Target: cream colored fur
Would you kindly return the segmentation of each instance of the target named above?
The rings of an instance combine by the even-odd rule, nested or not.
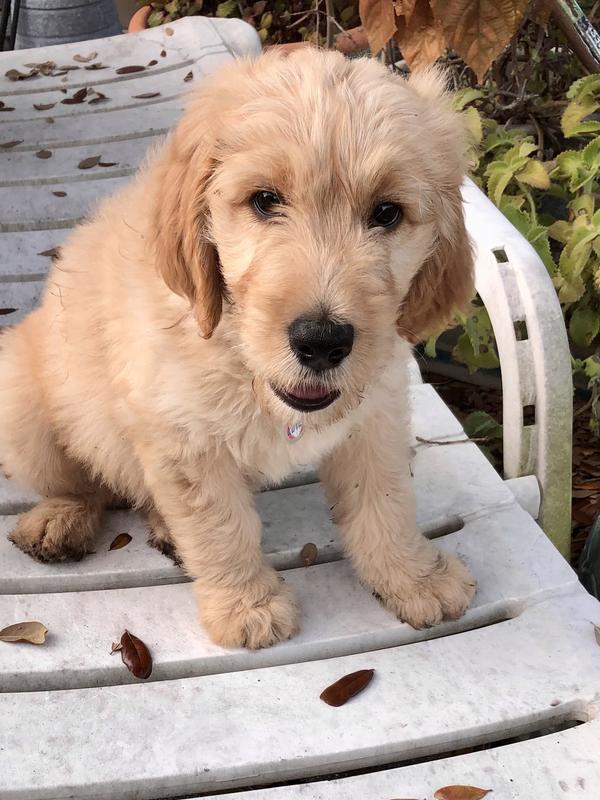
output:
[[[42,561],[82,556],[91,549],[103,508],[117,496],[150,511],[156,546],[175,551],[194,581],[202,621],[215,642],[257,648],[291,636],[299,627],[299,612],[291,594],[261,553],[261,524],[253,503],[253,488],[279,481],[301,463],[319,463],[347,551],[362,581],[391,611],[418,628],[462,615],[474,593],[474,581],[460,561],[444,556],[417,531],[407,455],[407,341],[416,341],[468,300],[472,285],[472,264],[458,191],[463,172],[463,130],[442,94],[440,77],[432,71],[405,82],[373,60],[347,61],[338,54],[299,49],[284,60],[276,52],[227,67],[197,90],[181,123],[131,184],[106,202],[71,235],[52,270],[41,307],[2,337],[0,360],[0,461],[9,475],[48,498],[20,518],[11,540]],[[288,347],[287,328],[298,316],[322,311],[355,325],[354,350],[339,368],[312,379]],[[301,414],[285,405],[272,390],[317,381],[342,394],[324,411]],[[276,190],[286,200],[282,220],[261,220],[251,208],[250,195],[261,189]],[[366,227],[374,204],[383,199],[401,204],[405,218],[395,230]],[[299,420],[306,426],[301,440],[288,442],[285,426]]]

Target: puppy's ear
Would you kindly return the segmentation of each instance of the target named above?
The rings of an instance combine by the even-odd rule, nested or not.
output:
[[[430,157],[428,165],[436,190],[432,202],[433,221],[436,229],[436,236],[431,253],[413,279],[401,308],[397,326],[400,334],[414,344],[432,334],[440,332],[449,321],[454,311],[465,309],[474,294],[473,252],[465,226],[460,191],[460,186],[466,167],[467,135],[462,117],[452,109],[445,88],[446,79],[443,71],[433,68],[412,74],[407,84],[416,96],[423,128],[430,137]]]
[[[198,130],[189,125],[189,119],[184,119],[167,144],[165,153],[155,168],[157,192],[152,221],[152,237],[157,268],[168,287],[175,293],[188,299],[203,337],[209,339],[218,323],[222,309],[223,282],[216,249],[210,240],[210,232],[205,193],[206,186],[211,174],[211,164],[208,149],[198,142]]]

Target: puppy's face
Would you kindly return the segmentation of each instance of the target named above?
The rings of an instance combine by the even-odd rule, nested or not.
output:
[[[308,415],[318,424],[328,424],[356,406],[391,358],[398,333],[413,341],[441,324],[456,305],[466,302],[471,289],[471,256],[463,223],[458,189],[463,171],[461,127],[441,96],[438,77],[431,73],[408,83],[373,61],[346,61],[340,55],[309,50],[296,52],[286,59],[273,55],[231,66],[203,89],[173,137],[170,156],[164,162],[176,195],[169,225],[180,233],[176,242],[158,244],[159,265],[170,288],[190,298],[204,336],[210,335],[224,314],[238,350],[253,375],[256,394],[269,411],[288,421]]]

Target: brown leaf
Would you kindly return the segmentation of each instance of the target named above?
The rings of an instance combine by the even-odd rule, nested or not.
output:
[[[120,549],[128,545],[132,541],[132,537],[127,533],[119,533],[111,543],[109,547],[109,551]]]
[[[11,140],[11,141],[0,143],[0,148],[5,149],[9,149],[23,142],[23,140]]]
[[[52,194],[57,197],[62,197],[60,198],[67,196],[67,193],[64,191],[53,191]]]
[[[61,102],[63,104],[76,104],[83,103],[88,93],[87,87],[84,87],[75,92],[75,93],[72,97],[63,99]]]
[[[461,57],[475,72],[481,82],[490,65],[510,41],[523,19],[530,0],[451,0],[429,0],[435,18],[441,25],[449,47],[455,50]]]
[[[0,112],[7,112],[14,111],[15,109],[15,107],[10,107],[5,105],[1,105],[3,106],[0,106]]]
[[[73,56],[73,60],[74,60],[80,63],[88,63],[98,56],[98,52],[93,52],[87,56],[82,56],[78,54]]]
[[[96,96],[88,101],[88,104],[97,104],[108,100],[111,98],[105,97],[107,96],[100,92],[96,92]]]
[[[592,623],[593,624],[594,632],[596,642],[600,647],[600,627]]]
[[[42,256],[53,258],[58,258],[60,255],[60,247],[55,247],[38,253],[37,255]]]
[[[43,644],[48,630],[41,622],[35,621],[29,621],[10,625],[0,631],[0,641],[7,642],[28,642],[34,644]]]
[[[138,95],[132,96],[134,100],[135,99],[149,99],[157,97],[161,95],[161,93],[159,92],[146,92],[148,93],[143,93]]]
[[[130,65],[132,66],[127,66],[116,69],[116,74],[122,75],[125,74],[130,74],[140,72],[145,70],[146,68],[145,66],[137,65]]]
[[[35,154],[37,158],[45,160],[51,158],[52,156],[52,151],[46,149],[42,149]]]
[[[417,70],[435,62],[444,52],[446,48],[446,39],[440,22],[434,19],[428,0],[416,0],[410,17],[398,17],[396,39],[402,55],[412,70]]]
[[[477,787],[462,785],[450,785],[437,790],[434,795],[435,800],[480,800],[493,791],[490,789],[481,789]]]
[[[308,543],[303,546],[300,555],[301,560],[305,567],[309,567],[316,562],[318,555],[318,550],[317,546],[313,543]]]
[[[101,159],[100,155],[88,157],[79,162],[78,167],[80,169],[89,169],[94,167],[98,165]]]
[[[110,653],[111,655],[117,652],[121,651],[122,647],[121,643],[119,642],[112,642],[111,647]]]
[[[374,669],[365,669],[346,675],[325,689],[320,695],[320,699],[329,705],[337,707],[344,705],[347,701],[360,692],[369,684],[373,677],[374,673]]]
[[[7,315],[13,313],[19,309],[11,308],[0,308],[0,316],[5,315]]]
[[[183,82],[191,82],[189,81],[193,80],[193,72],[191,71],[187,73],[183,80],[185,81]]]
[[[162,57],[166,57],[167,53],[165,49],[161,50],[160,55]]]
[[[385,47],[387,43],[394,35],[396,31],[396,21],[394,9],[391,0],[359,0],[359,13],[362,24],[366,32],[372,53],[376,54]]]
[[[546,1],[548,0],[534,0],[529,9],[528,14],[529,18],[537,24],[547,30],[549,21],[552,11],[551,4]]]
[[[36,110],[43,111],[48,110],[54,107],[57,104],[54,102],[51,103],[41,104],[34,103],[33,106]]]
[[[590,491],[600,490],[600,480],[589,480],[591,481],[586,481],[579,483],[574,483],[573,488],[577,490],[592,490]]]
[[[145,644],[137,637],[125,630],[120,641],[122,647],[121,652],[122,661],[134,676],[143,679],[147,679],[150,675],[152,671],[152,661],[151,656]]]
[[[38,75],[38,70],[35,66],[27,73],[23,73],[16,69],[10,69],[5,73],[5,77],[12,81],[25,80]]]
[[[407,21],[410,21],[410,19],[415,10],[415,6],[417,5],[417,0],[396,0],[393,3],[395,10],[397,16],[404,16]]]
[[[167,27],[164,29],[164,33],[168,36],[173,36],[174,32],[173,28]]]
[[[159,62],[156,59],[152,59],[148,64],[147,66],[150,67],[155,65]]]
[[[104,167],[112,167],[118,165],[119,162],[109,162],[99,161],[97,166]]]
[[[85,70],[93,71],[98,70],[107,69],[108,67],[100,62],[96,62],[96,63],[91,64],[84,67]]]

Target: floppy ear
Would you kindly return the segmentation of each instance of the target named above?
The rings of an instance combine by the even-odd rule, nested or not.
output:
[[[212,170],[208,149],[199,144],[197,126],[195,130],[184,119],[167,144],[166,152],[157,166],[155,185],[157,189],[152,222],[152,235],[157,268],[168,287],[175,293],[188,299],[203,337],[209,339],[220,319],[222,308],[223,282],[216,249],[210,240],[210,228],[204,191]]]
[[[473,253],[464,222],[460,192],[457,188],[446,193],[440,203],[441,207],[438,211],[438,232],[433,251],[414,277],[401,307],[397,325],[399,333],[413,344],[443,330],[455,311],[463,310],[469,303],[474,293]]]
[[[400,310],[397,326],[399,333],[413,343],[420,341],[434,333],[439,333],[451,318],[454,311],[465,309],[474,294],[473,253],[465,226],[460,190],[460,185],[465,172],[468,137],[462,116],[453,110],[445,89],[446,79],[445,73],[437,67],[410,74],[407,87],[412,91],[423,129],[428,134],[430,145],[428,168],[432,182],[436,189],[433,201],[433,219],[436,229],[436,236],[431,253],[413,279]]]

